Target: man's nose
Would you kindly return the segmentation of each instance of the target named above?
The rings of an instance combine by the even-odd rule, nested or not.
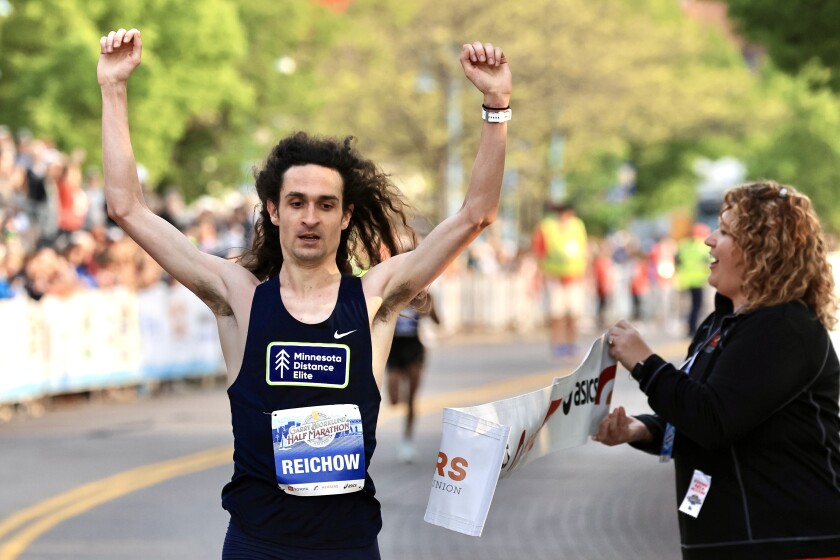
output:
[[[307,206],[302,218],[304,224],[311,225],[317,224],[319,220],[317,209],[314,204]]]

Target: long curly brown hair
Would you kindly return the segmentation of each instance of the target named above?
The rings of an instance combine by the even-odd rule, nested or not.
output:
[[[745,310],[800,300],[814,311],[823,325],[830,330],[837,322],[837,301],[834,294],[834,281],[831,267],[827,258],[827,246],[820,223],[809,198],[792,187],[767,180],[740,185],[726,192],[721,212],[730,211],[728,227],[744,262],[744,278],[741,290],[747,302]]]
[[[297,132],[281,140],[270,153],[263,168],[255,172],[256,188],[261,204],[254,228],[254,241],[251,248],[240,257],[239,262],[259,279],[264,280],[278,274],[283,263],[278,227],[271,222],[266,201],[271,200],[278,204],[285,173],[292,166],[314,164],[336,170],[343,180],[342,204],[345,211],[352,205],[353,211],[349,226],[342,231],[336,257],[336,263],[340,271],[346,274],[372,267],[383,260],[383,254],[395,255],[406,251],[404,240],[413,245],[416,238],[414,231],[407,223],[408,204],[388,176],[371,161],[360,156],[353,146],[354,137],[346,137],[342,142],[334,138],[311,136],[303,132]]]

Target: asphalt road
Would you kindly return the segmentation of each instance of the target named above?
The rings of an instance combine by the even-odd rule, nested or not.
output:
[[[147,399],[108,399],[56,407],[40,418],[17,418],[0,426],[0,481],[0,560],[151,559],[219,559],[228,516],[220,507],[220,489],[231,476],[229,409],[223,387],[176,387],[166,393]],[[423,560],[428,559],[678,559],[679,554],[672,467],[629,448],[609,448],[593,443],[539,459],[499,483],[482,537],[470,537],[423,522],[441,431],[441,407],[485,403],[549,385],[552,377],[572,369],[577,363],[552,360],[544,338],[499,337],[494,340],[453,341],[430,348],[417,428],[418,459],[410,466],[396,460],[402,425],[401,409],[383,403],[377,449],[371,469],[383,508],[384,527],[379,539],[383,559]],[[631,379],[620,368],[612,401],[636,413],[648,409]],[[673,353],[683,343],[661,339],[659,347]]]

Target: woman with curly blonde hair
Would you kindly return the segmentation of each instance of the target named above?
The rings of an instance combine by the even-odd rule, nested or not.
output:
[[[730,211],[732,216],[729,228],[744,261],[744,274],[742,291],[747,302],[743,311],[793,301],[801,301],[814,311],[826,328],[831,329],[837,322],[837,309],[832,271],[827,259],[827,249],[818,218],[813,211],[810,199],[789,186],[783,186],[773,181],[763,181],[745,185],[728,191],[724,198],[723,212]]]
[[[734,187],[725,194],[718,228],[706,240],[711,256],[709,283],[717,290],[715,311],[702,323],[690,346],[686,360],[678,369],[655,354],[626,320],[608,329],[611,354],[632,372],[655,414],[631,417],[619,406],[605,419],[594,439],[608,445],[624,443],[660,456],[662,462],[674,457],[683,559],[752,559],[840,557],[840,364],[828,332],[838,321],[832,272],[819,221],[808,198],[792,187],[767,180]]]

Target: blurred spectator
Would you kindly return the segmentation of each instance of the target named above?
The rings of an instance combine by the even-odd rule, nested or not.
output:
[[[39,139],[33,139],[21,143],[18,159],[24,170],[25,176],[25,193],[29,218],[37,236],[48,239],[54,235],[57,229],[49,199],[49,188],[53,186],[59,170],[57,166],[59,158],[58,152],[51,148],[43,141]]]
[[[22,168],[16,165],[17,150],[14,139],[6,127],[0,127],[0,205],[6,207],[15,203],[22,186],[24,179],[24,174]]]
[[[96,243],[92,235],[85,231],[75,231],[69,238],[65,255],[67,261],[70,267],[75,271],[78,281],[83,287],[90,288],[98,288],[98,283],[96,276],[98,266],[95,259],[96,251]]]
[[[88,214],[89,201],[82,187],[81,165],[85,157],[84,151],[77,149],[72,155],[63,162],[61,173],[56,183],[58,198],[58,229],[61,234],[69,234],[81,230],[85,224],[85,220]]]
[[[101,173],[98,167],[92,166],[86,170],[83,182],[83,189],[87,202],[87,213],[85,217],[84,228],[89,231],[97,227],[101,227],[107,225],[107,213],[104,195],[104,185]]]
[[[121,238],[113,241],[107,252],[103,254],[99,264],[100,268],[97,276],[97,280],[100,286],[109,288],[118,287],[123,287],[130,290],[138,290],[147,288],[165,279],[162,269],[132,240],[127,236],[122,236]]]
[[[673,301],[676,251],[677,245],[675,240],[668,235],[661,235],[649,251],[649,263],[651,267],[650,271],[654,309],[654,317],[661,325],[665,326],[668,320],[674,316]]]
[[[612,294],[614,285],[614,274],[612,262],[612,252],[609,243],[605,240],[597,240],[593,243],[594,249],[593,264],[595,284],[595,289],[597,297],[597,306],[596,315],[597,325],[599,329],[603,329],[606,325],[606,312],[608,308]]]
[[[182,195],[177,187],[168,187],[164,195],[163,206],[159,215],[174,226],[183,231],[187,225],[185,220],[186,214],[186,206]]]
[[[34,137],[27,129],[19,131],[17,141],[7,128],[0,125],[0,298],[27,296],[37,300],[47,295],[65,295],[81,289],[122,287],[136,291],[168,279],[160,267],[138,246],[126,238],[121,230],[107,219],[101,172],[98,167],[88,167],[82,176],[85,152],[77,149],[69,155],[60,152],[46,140]],[[240,194],[228,198],[226,206],[215,201],[205,207],[198,220],[191,221],[192,214],[177,189],[172,188],[162,200],[148,192],[147,200],[160,200],[154,208],[181,230],[191,229],[204,249],[235,257],[249,245],[253,225],[246,198]],[[145,189],[149,189],[148,174],[142,166],[137,170]]]
[[[234,257],[239,255],[250,245],[253,228],[253,224],[248,211],[247,205],[243,202],[236,206],[227,219],[223,246],[228,248],[228,257]]]
[[[568,202],[546,204],[548,213],[538,225],[533,235],[533,250],[539,260],[549,304],[550,339],[553,354],[558,357],[574,356],[577,352],[577,322],[584,312],[586,293],[584,282],[587,266],[587,234],[583,222],[577,216],[573,205]]]
[[[649,289],[650,282],[649,277],[649,266],[647,258],[636,242],[636,244],[630,251],[631,274],[630,287],[632,306],[632,311],[631,316],[634,321],[641,321],[646,318],[645,311],[645,302]]]
[[[206,253],[215,254],[224,253],[220,243],[219,234],[214,215],[210,210],[203,210],[199,215],[195,223],[191,229],[191,236],[199,249]]]
[[[687,317],[687,335],[693,337],[696,331],[702,307],[704,290],[709,273],[709,265],[711,260],[709,250],[704,241],[710,235],[710,229],[706,224],[698,223],[692,227],[692,235],[684,239],[679,243],[676,256],[676,275],[677,287],[681,292],[685,292],[689,295],[690,305]]]
[[[36,301],[47,295],[65,296],[80,288],[81,286],[73,270],[69,265],[64,257],[60,255],[51,247],[43,247],[27,257],[23,270],[24,287],[29,296]]]
[[[481,238],[474,241],[467,249],[467,265],[469,269],[485,274],[490,275],[498,273],[500,269],[496,251],[493,245],[489,242]]]
[[[5,271],[0,268],[0,300],[5,299],[10,299],[16,296],[11,283],[5,275]]]
[[[22,272],[25,257],[25,251],[21,243],[20,238],[10,234],[4,229],[2,238],[0,238],[0,299],[6,299],[25,295],[25,291],[23,287]]]

